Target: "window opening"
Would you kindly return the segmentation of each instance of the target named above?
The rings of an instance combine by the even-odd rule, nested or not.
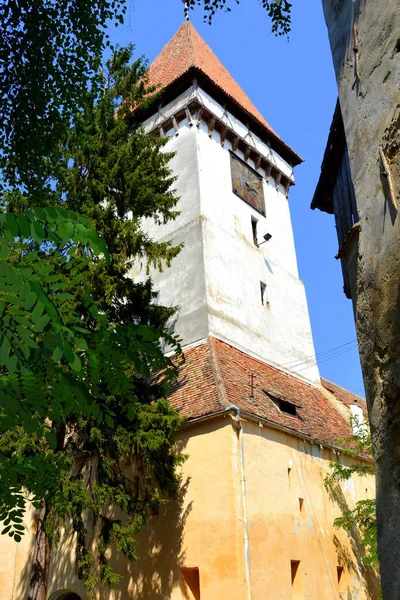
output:
[[[300,560],[291,560],[290,562],[291,570],[291,574],[292,600],[303,600],[304,596],[302,574],[300,568]]]
[[[278,399],[277,403],[279,408],[283,413],[288,414],[292,416],[297,416],[297,409],[296,405],[286,401]]]
[[[288,415],[298,417],[296,418],[301,418],[296,409],[302,407],[297,405],[289,401],[278,398],[269,394],[267,390],[263,390],[264,392],[281,412]]]
[[[344,568],[343,566],[337,566],[337,577],[338,585],[340,582],[343,574]]]
[[[252,231],[253,241],[254,245],[258,247],[258,242],[257,229],[258,221],[252,217],[251,219]]]
[[[299,503],[299,508],[300,512],[302,512],[304,501],[303,497],[298,499]]]
[[[298,575],[298,570],[300,563],[300,561],[296,560],[291,560],[291,580],[292,586],[293,586],[296,580],[296,578]]]
[[[262,282],[260,282],[260,289],[261,299],[261,303],[264,307],[265,304],[266,292],[266,284]]]
[[[200,586],[199,571],[198,567],[188,568],[190,567],[182,567],[180,570],[180,584],[185,600],[200,600]]]

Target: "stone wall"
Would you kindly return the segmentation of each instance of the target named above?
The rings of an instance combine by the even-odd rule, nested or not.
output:
[[[361,359],[367,396],[377,471],[377,499],[379,548],[384,596],[385,600],[399,599],[400,595],[400,455],[400,283],[399,215],[396,206],[400,209],[400,14],[398,2],[394,0],[323,0],[323,4],[339,91],[339,99],[343,117],[360,222],[356,289],[352,291]]]

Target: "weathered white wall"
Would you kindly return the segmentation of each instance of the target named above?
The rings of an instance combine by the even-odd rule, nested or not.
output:
[[[182,214],[175,220],[161,227],[148,219],[145,225],[151,236],[157,239],[173,239],[175,243],[184,242],[185,246],[170,268],[161,273],[151,273],[156,287],[160,292],[158,300],[161,304],[180,307],[172,322],[174,329],[181,337],[184,345],[194,343],[210,334],[219,337],[268,362],[284,368],[312,381],[319,382],[318,367],[293,364],[315,355],[304,287],[299,278],[288,202],[282,184],[276,189],[274,180],[264,181],[266,216],[262,215],[232,192],[229,147],[229,141],[222,148],[217,131],[210,138],[206,124],[201,123],[199,127],[181,126],[177,135],[171,137],[166,149],[177,152],[171,166],[178,177],[176,187],[181,198],[178,207]],[[266,232],[272,234],[271,240],[258,247],[253,244],[251,217],[256,218],[259,243]],[[266,284],[266,303],[261,305],[260,281]],[[139,269],[133,269],[132,276],[140,276]]]

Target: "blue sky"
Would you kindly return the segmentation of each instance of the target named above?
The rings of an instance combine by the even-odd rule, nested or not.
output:
[[[211,27],[204,23],[201,8],[191,11],[190,18],[197,30],[278,134],[305,159],[305,163],[295,169],[296,184],[289,196],[300,274],[306,288],[314,340],[317,355],[356,340],[351,301],[344,296],[340,263],[334,259],[338,247],[333,216],[309,208],[319,175],[321,162],[337,95],[336,86],[326,30],[320,0],[294,0],[292,32],[289,39],[274,37],[270,32],[270,21],[258,0],[241,0],[239,7],[231,0],[232,12],[217,14]],[[144,54],[151,62],[174,34],[183,21],[183,5],[181,0],[128,0],[128,11],[124,25],[110,29],[112,41],[121,45],[134,42],[138,56]],[[360,395],[364,395],[364,391],[357,349],[354,343],[337,350],[335,358],[322,354],[320,361],[320,372],[322,376]]]

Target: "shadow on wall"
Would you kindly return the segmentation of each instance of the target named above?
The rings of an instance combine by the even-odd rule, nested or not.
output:
[[[344,567],[345,570],[358,576],[361,575],[365,593],[367,598],[374,600],[381,597],[380,577],[377,569],[363,564],[362,559],[366,557],[366,552],[361,540],[360,532],[357,527],[353,527],[348,532],[349,541],[353,551],[353,554],[345,547],[341,543],[336,535],[333,536],[333,542],[335,546],[338,558],[338,564]],[[331,500],[337,504],[342,514],[351,508],[350,507],[339,484],[337,483],[329,488],[328,492]],[[342,597],[350,600],[353,598],[352,591],[348,588],[347,595]],[[358,562],[356,557],[359,557]]]
[[[191,504],[185,506],[185,497],[189,483],[189,479],[181,483],[177,499],[169,502],[160,509],[159,515],[149,517],[146,528],[138,534],[136,552],[139,557],[139,561],[128,561],[123,554],[114,549],[110,558],[110,563],[116,571],[124,577],[114,590],[99,588],[95,597],[100,598],[106,597],[110,600],[122,600],[129,598],[140,600],[164,600],[170,597],[172,590],[181,584],[180,571],[185,562],[185,553],[183,549],[183,535],[187,518],[191,510]],[[68,590],[69,594],[78,594],[82,600],[88,599],[83,584],[77,577],[75,565],[75,536],[62,536],[61,543],[53,545],[51,573],[49,585],[50,598],[53,599],[55,590]],[[27,599],[32,566],[29,561],[23,569],[14,599]]]
[[[185,552],[183,546],[183,536],[187,519],[192,507],[191,503],[185,506],[185,498],[190,480],[186,479],[181,485],[177,500],[170,502],[160,509],[159,515],[150,518],[146,530],[140,533],[138,537],[137,551],[140,561],[128,563],[126,578],[122,581],[118,591],[115,595],[115,600],[123,600],[128,597],[143,600],[164,600],[170,597],[173,589],[180,585],[180,571],[185,563]]]

